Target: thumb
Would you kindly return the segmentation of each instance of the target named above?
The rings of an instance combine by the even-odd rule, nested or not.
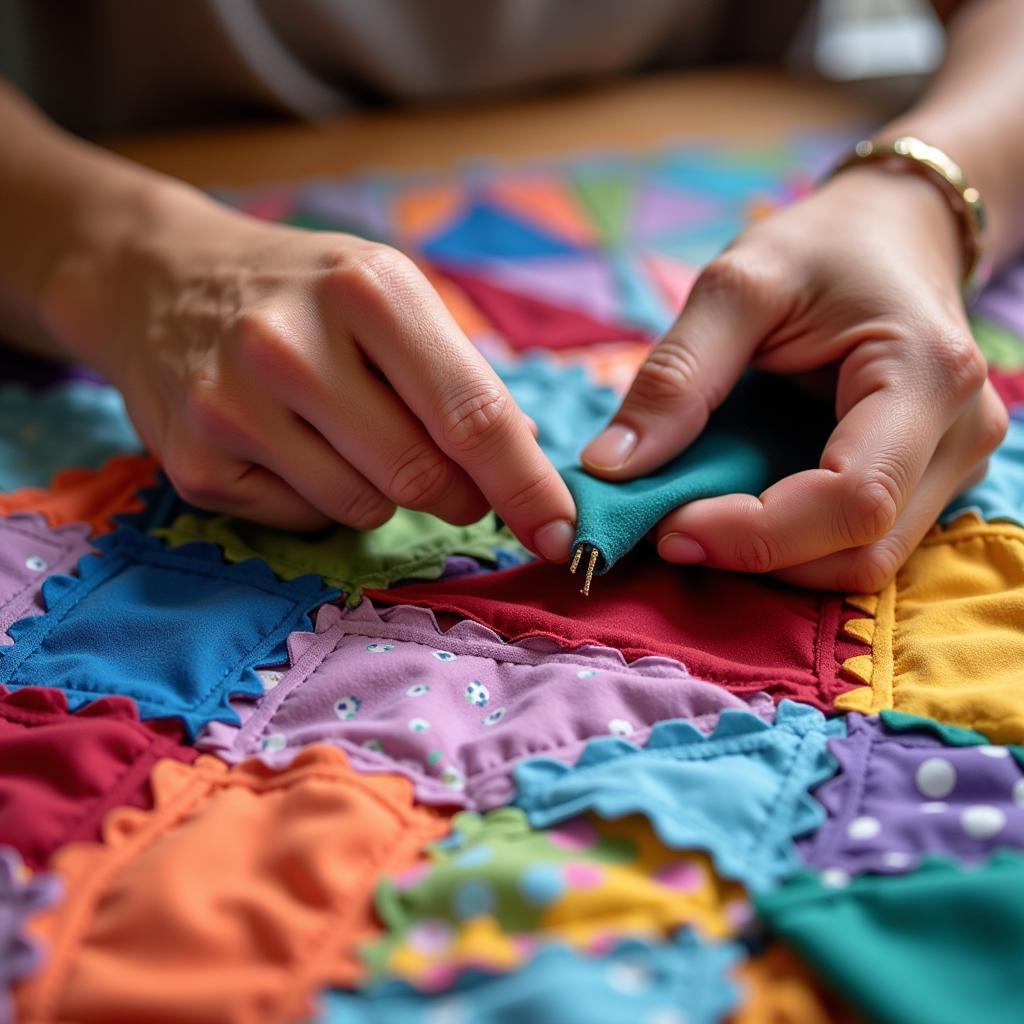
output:
[[[624,401],[606,429],[585,448],[580,458],[587,471],[607,479],[627,479],[652,472],[686,448],[702,431],[712,411],[724,401],[765,336],[776,327],[782,315],[781,288],[772,266],[730,249],[708,265],[697,280],[682,313],[639,370]]]

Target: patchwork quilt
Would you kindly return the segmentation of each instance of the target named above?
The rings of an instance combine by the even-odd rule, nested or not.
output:
[[[760,578],[666,565],[641,548],[621,559],[584,599],[566,568],[535,562],[493,516],[464,528],[404,510],[376,531],[293,535],[203,512],[182,503],[135,436],[117,392],[88,373],[4,353],[0,398],[0,1020],[42,1024],[268,1024],[295,1022],[618,1024],[804,1024],[861,1020],[897,1024],[1018,1024],[1024,1017],[1019,965],[1024,942],[1024,265],[1012,268],[977,301],[972,323],[1013,422],[985,480],[949,508],[894,580],[878,594],[814,594]],[[801,139],[756,151],[687,144],[640,157],[605,155],[525,167],[477,165],[448,176],[376,177],[263,188],[221,197],[259,217],[386,240],[411,252],[536,423],[554,464],[567,468],[608,417],[651,342],[674,318],[698,270],[746,221],[802,194],[840,142]]]

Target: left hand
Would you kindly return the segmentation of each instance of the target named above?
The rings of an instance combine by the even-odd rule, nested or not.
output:
[[[582,454],[585,468],[604,479],[623,480],[647,474],[679,453],[698,435],[748,364],[773,374],[828,376],[834,389],[838,425],[826,444],[818,468],[788,476],[757,496],[734,494],[692,502],[667,515],[656,529],[659,555],[669,561],[772,574],[798,585],[856,593],[876,592],[894,575],[952,497],[984,476],[987,457],[1006,434],[1008,413],[986,377],[986,364],[971,335],[960,293],[961,249],[956,221],[934,184],[912,175],[863,166],[843,172],[806,199],[752,225],[700,275],[681,315],[641,368],[612,424]]]

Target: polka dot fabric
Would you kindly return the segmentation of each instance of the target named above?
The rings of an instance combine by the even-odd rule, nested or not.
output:
[[[1024,942],[1024,447],[1024,273],[1011,267],[974,309],[971,324],[1014,423],[983,481],[951,506],[890,585],[873,595],[815,594],[762,577],[663,564],[643,542],[581,597],[578,575],[533,558],[492,515],[465,527],[402,510],[379,530],[293,534],[211,514],[185,504],[131,429],[119,394],[91,373],[3,355],[0,377],[0,1024],[624,1024],[962,1024],[1024,1021],[1019,961]],[[676,317],[700,269],[749,219],[802,194],[848,143],[806,138],[789,145],[736,152],[699,146],[518,168],[477,165],[465,173],[276,186],[220,197],[264,219],[369,236],[407,248],[537,427],[537,440],[558,470],[572,475],[580,450],[611,414],[652,344]],[[761,427],[747,407],[737,410],[740,431]]]

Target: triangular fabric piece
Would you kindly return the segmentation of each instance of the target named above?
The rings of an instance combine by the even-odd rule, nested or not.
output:
[[[743,225],[742,218],[737,215],[732,217],[725,216],[691,231],[683,232],[674,237],[670,236],[663,237],[649,243],[651,248],[675,259],[701,266],[707,263],[720,253],[725,247],[740,231]]]
[[[614,322],[622,318],[619,294],[615,279],[605,259],[595,254],[582,253],[572,257],[561,256],[527,260],[483,260],[473,268],[475,274],[501,287],[567,308],[578,310],[603,321]]]
[[[298,204],[298,210],[305,218],[317,221],[322,229],[348,231],[374,241],[386,241],[394,236],[388,190],[382,181],[368,179],[354,182],[313,182],[303,187]]]
[[[632,238],[641,241],[684,232],[714,219],[720,214],[719,204],[709,197],[697,195],[675,188],[655,184],[646,186],[639,191],[630,211],[629,232]]]
[[[440,232],[453,222],[464,208],[466,200],[464,189],[459,185],[452,182],[409,188],[395,198],[394,214],[397,237],[403,241],[419,242],[423,238]]]
[[[676,314],[681,311],[689,295],[698,272],[696,267],[654,252],[644,254],[643,259],[652,278],[658,287],[669,309]]]
[[[516,218],[497,208],[476,202],[450,229],[422,244],[422,251],[432,259],[447,263],[475,263],[484,257],[516,259],[574,254],[579,251],[578,247]]]
[[[622,305],[622,319],[634,325],[639,326],[653,334],[660,334],[671,325],[672,316],[660,293],[653,285],[643,264],[629,250],[616,250],[609,253],[609,258],[616,280]]]
[[[582,313],[499,287],[480,277],[448,266],[436,268],[459,286],[480,309],[513,348],[521,350],[532,348],[560,348],[585,345],[606,341],[648,340],[643,332],[598,320]]]
[[[547,174],[525,177],[499,178],[487,185],[487,192],[497,205],[578,245],[590,245],[597,241],[597,232],[575,195],[570,192],[563,181]]]
[[[675,189],[708,194],[727,202],[746,203],[754,195],[776,195],[780,193],[780,168],[762,154],[732,154],[693,148],[670,153],[657,169],[657,180]]]
[[[574,188],[582,203],[599,229],[602,237],[606,242],[617,243],[622,240],[627,216],[633,197],[634,183],[628,175],[611,170],[590,171],[574,173],[572,180]]]

